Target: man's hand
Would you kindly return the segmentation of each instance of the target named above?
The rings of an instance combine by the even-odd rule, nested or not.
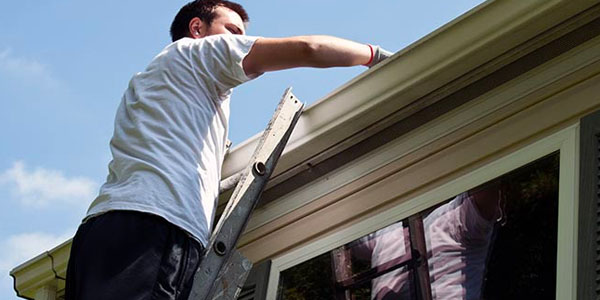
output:
[[[393,53],[386,50],[377,45],[369,45],[370,48],[371,46],[372,52],[372,58],[370,62],[364,65],[370,68],[393,55]]]

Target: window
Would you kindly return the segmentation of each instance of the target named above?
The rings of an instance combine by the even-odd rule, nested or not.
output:
[[[430,208],[280,272],[278,299],[431,299],[448,299],[460,294],[468,299],[554,298],[556,293],[559,167],[560,155],[556,152],[551,154],[438,204]]]

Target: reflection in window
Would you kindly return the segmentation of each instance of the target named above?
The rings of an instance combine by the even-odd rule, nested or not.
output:
[[[552,299],[555,294],[557,228],[558,210],[558,178],[559,154],[555,153],[448,200],[436,206],[281,272],[278,299],[513,299],[517,298],[536,299]]]

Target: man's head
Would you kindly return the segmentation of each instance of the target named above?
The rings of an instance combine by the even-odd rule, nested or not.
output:
[[[246,26],[249,20],[247,13],[241,5],[233,2],[221,0],[195,0],[182,7],[171,24],[170,33],[173,41],[186,37],[199,38],[216,34],[245,34]]]

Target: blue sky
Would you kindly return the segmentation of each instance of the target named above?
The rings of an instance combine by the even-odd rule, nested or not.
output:
[[[112,134],[115,111],[131,75],[144,69],[150,60],[169,42],[168,29],[173,16],[186,1],[126,0],[88,1],[61,0],[45,1],[21,0],[0,2],[0,145],[0,299],[18,299],[14,293],[8,271],[28,259],[53,247],[72,236],[105,177],[110,156],[108,143]],[[242,1],[251,18],[248,35],[275,37],[311,34],[333,35],[365,43],[378,44],[395,53],[479,4],[482,0],[366,1],[294,1],[277,1]],[[294,86],[294,94],[309,105],[367,69],[360,67],[322,70],[312,69],[296,69],[267,74],[236,89],[233,95],[229,137],[235,145],[256,134],[264,128],[274,110],[279,97],[287,86]]]

